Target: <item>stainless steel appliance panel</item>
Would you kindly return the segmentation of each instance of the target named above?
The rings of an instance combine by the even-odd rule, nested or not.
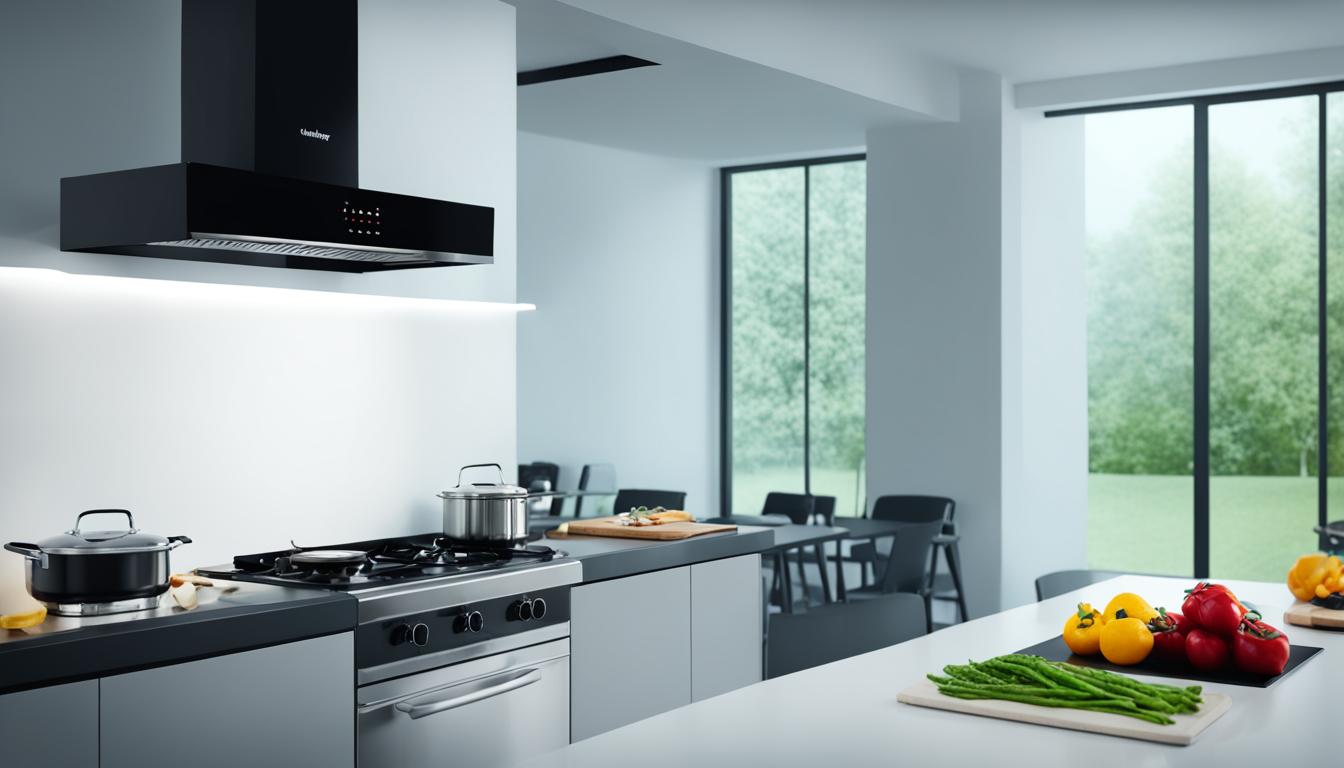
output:
[[[362,687],[357,692],[358,765],[362,768],[403,768],[433,760],[442,764],[486,768],[510,766],[569,743],[569,640],[560,639]]]

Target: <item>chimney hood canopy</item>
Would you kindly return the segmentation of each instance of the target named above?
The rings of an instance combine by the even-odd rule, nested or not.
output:
[[[493,208],[358,188],[357,0],[182,0],[182,163],[61,179],[61,249],[275,267],[361,272],[493,262]]]

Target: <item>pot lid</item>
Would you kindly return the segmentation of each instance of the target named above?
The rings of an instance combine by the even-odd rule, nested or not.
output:
[[[38,547],[46,554],[96,554],[142,552],[172,549],[171,541],[165,537],[140,531],[134,527],[133,518],[128,510],[92,510],[79,514],[74,528],[64,533],[46,538],[37,542]],[[85,530],[80,527],[83,517],[95,514],[111,514],[126,515],[127,527],[119,529],[99,530]]]
[[[459,483],[455,488],[439,493],[440,498],[476,498],[480,499],[501,498],[527,498],[528,490],[519,486],[506,484],[504,480],[501,467],[497,464],[478,464],[463,467],[459,472]],[[462,472],[468,469],[492,467],[498,471],[499,483],[479,483],[461,484]]]
[[[452,489],[444,491],[439,495],[443,498],[524,498],[528,496],[528,490],[519,486],[505,484],[483,483],[474,483],[466,485],[460,485]]]

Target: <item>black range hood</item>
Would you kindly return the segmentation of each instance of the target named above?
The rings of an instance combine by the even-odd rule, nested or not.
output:
[[[359,272],[493,262],[493,208],[358,188],[357,0],[182,0],[182,163],[61,179],[61,249],[277,267]]]

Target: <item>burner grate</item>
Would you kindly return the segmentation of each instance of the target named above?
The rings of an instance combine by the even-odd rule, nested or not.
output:
[[[420,536],[317,547],[297,547],[282,551],[236,556],[233,561],[235,574],[269,582],[345,589],[391,582],[458,574],[503,567],[530,561],[541,562],[552,559],[557,552],[546,546],[492,547],[455,542],[438,535],[428,534]],[[350,550],[363,554],[362,560],[356,555],[344,561],[322,562],[298,562],[297,554],[323,550]]]

